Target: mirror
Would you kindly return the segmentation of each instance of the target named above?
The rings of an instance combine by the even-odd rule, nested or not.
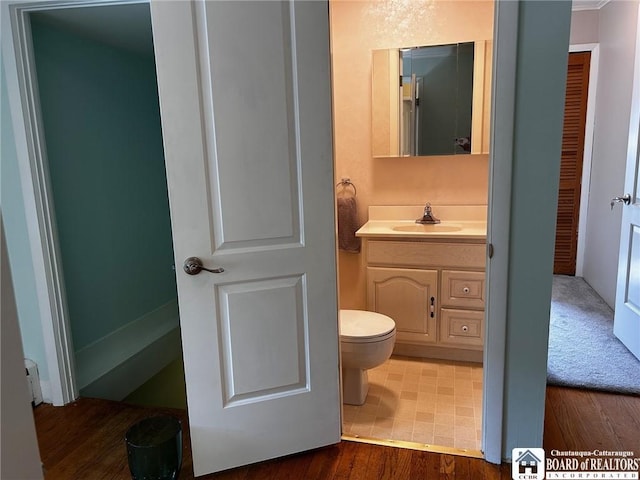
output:
[[[401,155],[421,156],[426,155],[445,155],[471,152],[471,125],[473,78],[473,43],[456,44],[413,48],[400,50],[401,84],[401,118],[402,146]]]
[[[374,50],[372,60],[372,156],[377,157],[392,157],[488,153],[488,112],[484,112],[488,93],[486,74],[487,52],[491,63],[486,41],[382,50]]]

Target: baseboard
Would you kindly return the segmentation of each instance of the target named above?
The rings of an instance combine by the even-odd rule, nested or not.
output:
[[[51,404],[53,400],[52,401],[51,388],[50,381],[44,381],[40,378],[40,384],[43,401],[44,403],[48,403]]]
[[[405,356],[436,359],[454,361],[481,363],[483,362],[483,350],[476,350],[448,347],[432,346],[401,343],[396,343],[392,354]]]
[[[76,381],[81,395],[116,400],[121,400],[158,372],[181,354],[178,308],[176,299],[132,322],[76,352]]]

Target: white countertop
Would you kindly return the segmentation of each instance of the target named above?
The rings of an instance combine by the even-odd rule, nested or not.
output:
[[[442,221],[438,224],[419,224],[414,221],[421,217],[425,206],[369,206],[369,221],[356,232],[356,236],[366,238],[380,238],[419,239],[486,240],[486,206],[444,206],[432,205],[433,215]]]

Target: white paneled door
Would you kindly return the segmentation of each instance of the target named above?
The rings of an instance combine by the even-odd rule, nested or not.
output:
[[[616,203],[622,204],[622,222],[614,321],[614,333],[636,357],[640,358],[640,162],[639,158],[640,154],[640,17],[637,32],[636,53],[628,148],[624,189],[624,193],[612,200],[612,209]]]
[[[152,17],[176,263],[189,418],[195,475],[201,475],[338,442],[340,438],[340,414],[331,108],[329,58],[328,6],[326,2],[152,1]],[[204,270],[193,276],[182,270],[187,257],[199,257],[207,270],[224,269],[217,273]]]

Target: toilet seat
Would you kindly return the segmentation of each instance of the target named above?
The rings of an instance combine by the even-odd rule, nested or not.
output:
[[[385,341],[395,335],[395,323],[390,317],[376,312],[357,310],[339,310],[339,324],[340,338],[341,342],[352,343],[369,343]]]

